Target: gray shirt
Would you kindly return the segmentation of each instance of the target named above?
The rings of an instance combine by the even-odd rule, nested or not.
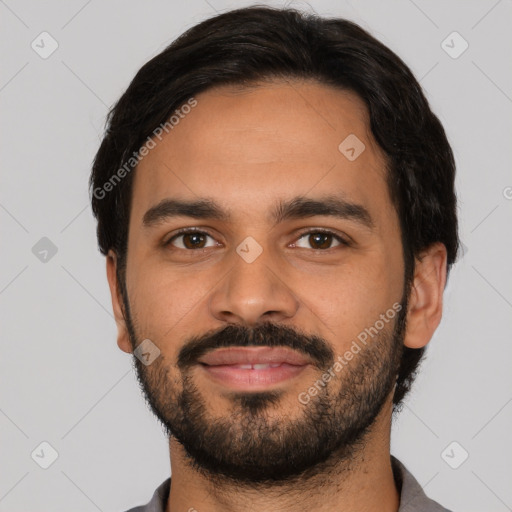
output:
[[[451,512],[441,506],[436,502],[428,498],[421,487],[412,475],[399,460],[391,456],[393,471],[398,490],[400,488],[400,504],[398,512]],[[146,505],[135,507],[125,512],[165,512],[172,478],[168,478],[156,489],[150,501]]]

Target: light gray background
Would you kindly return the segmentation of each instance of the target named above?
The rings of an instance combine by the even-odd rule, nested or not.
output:
[[[170,475],[167,442],[159,425],[145,405],[132,370],[130,357],[117,348],[103,258],[98,252],[87,187],[91,161],[101,139],[105,113],[129,84],[136,71],[184,30],[216,12],[252,3],[221,0],[195,0],[187,3],[83,0],[39,2],[0,0],[2,60],[0,83],[2,184],[0,194],[2,257],[0,269],[1,342],[0,455],[0,511],[116,511],[147,502],[157,485]],[[373,1],[315,1],[291,4],[324,15],[344,16],[361,24],[402,57],[419,79],[432,105],[445,127],[457,158],[460,223],[465,255],[454,268],[447,291],[443,322],[431,343],[423,370],[392,433],[393,452],[409,467],[429,495],[455,511],[512,511],[512,374],[512,280],[511,263],[512,175],[511,170],[512,55],[512,1]],[[48,59],[42,59],[30,46],[43,30],[49,32],[60,46]],[[40,468],[30,455],[45,440],[58,452],[58,459],[47,469]],[[469,43],[469,48],[455,60],[440,45],[455,30]],[[48,237],[59,251],[42,263],[31,250],[42,237]],[[470,457],[456,470],[440,455],[453,440],[461,446],[447,452],[453,465],[466,450]],[[460,49],[461,40],[448,44]]]

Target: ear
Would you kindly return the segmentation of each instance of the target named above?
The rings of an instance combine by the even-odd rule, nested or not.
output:
[[[117,256],[114,251],[109,250],[106,260],[106,267],[107,275],[111,296],[114,315],[118,330],[117,343],[120,349],[127,353],[132,353],[133,351],[129,336],[128,330],[126,324],[124,306],[120,287],[117,276]]]
[[[424,347],[431,339],[441,320],[443,303],[443,294],[446,282],[447,262],[447,253],[445,245],[438,242],[428,247],[415,262],[414,278],[411,288],[408,307],[406,331],[404,343],[406,347],[417,349]]]

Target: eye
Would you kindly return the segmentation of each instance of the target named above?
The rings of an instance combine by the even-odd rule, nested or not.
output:
[[[292,245],[304,248],[311,248],[315,250],[327,250],[342,245],[348,246],[350,244],[340,236],[328,230],[311,230],[301,234],[298,240],[306,238],[306,243],[311,245],[307,247],[298,243],[298,242]],[[333,241],[337,242],[337,245],[332,246]]]
[[[164,243],[164,246],[173,246],[174,248],[186,250],[199,250],[220,245],[206,232],[193,228],[186,228],[181,230]],[[297,242],[291,245],[294,247],[309,248],[316,250],[325,251],[342,245],[349,246],[349,242],[332,231],[316,229],[302,233],[299,237]],[[212,241],[208,245],[208,238]],[[301,245],[305,243],[310,246]],[[304,238],[306,242],[301,242]],[[336,245],[332,244],[336,241]]]
[[[187,250],[192,250],[203,249],[215,246],[215,242],[209,245],[206,245],[208,238],[213,239],[208,233],[194,229],[183,229],[168,240],[165,244],[165,246],[171,245],[177,248]]]

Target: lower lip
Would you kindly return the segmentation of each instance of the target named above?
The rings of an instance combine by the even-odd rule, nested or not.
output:
[[[210,366],[203,364],[200,365],[212,379],[222,384],[242,390],[261,390],[273,385],[290,379],[300,374],[308,365],[293,365],[284,363],[280,366],[261,369],[244,369],[231,365],[222,365]]]

